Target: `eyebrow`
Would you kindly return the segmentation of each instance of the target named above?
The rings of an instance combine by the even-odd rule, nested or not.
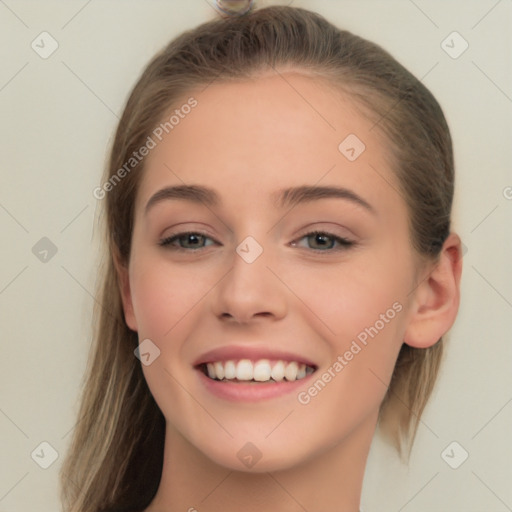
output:
[[[271,194],[271,200],[276,208],[292,207],[296,205],[322,199],[335,198],[347,200],[362,207],[376,216],[377,213],[373,206],[354,192],[347,188],[334,186],[318,186],[305,185],[281,189],[276,191]],[[153,194],[146,204],[145,210],[145,214],[156,204],[166,200],[173,200],[177,199],[186,200],[211,207],[219,206],[222,202],[217,192],[210,188],[200,185],[181,185],[165,187]]]

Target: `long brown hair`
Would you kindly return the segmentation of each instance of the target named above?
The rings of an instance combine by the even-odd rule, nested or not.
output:
[[[166,113],[195,88],[217,81],[238,80],[257,76],[260,71],[291,66],[315,74],[341,90],[348,91],[356,104],[374,119],[374,126],[391,145],[394,171],[409,212],[410,236],[415,253],[427,261],[435,261],[449,232],[454,182],[454,168],[450,133],[440,106],[424,85],[378,45],[334,26],[320,15],[301,8],[273,6],[205,23],[178,36],[150,61],[131,92],[116,131],[102,185],[95,194],[105,207],[102,227],[105,252],[99,275],[94,338],[84,380],[77,425],[60,474],[61,496],[65,512],[96,512],[109,507],[146,508],[155,495],[161,477],[164,443],[165,419],[150,393],[134,350],[138,345],[138,336],[125,323],[114,256],[125,265],[129,262],[136,193],[144,167],[144,159],[129,168],[125,165],[147,141]],[[402,345],[388,391],[381,405],[379,423],[402,455],[406,443],[410,451],[422,413],[435,383],[442,355],[441,339],[430,348],[420,349]]]

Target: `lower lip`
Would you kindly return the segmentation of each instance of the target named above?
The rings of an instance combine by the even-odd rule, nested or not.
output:
[[[271,382],[257,383],[252,382],[248,383],[230,382],[220,381],[211,379],[204,374],[201,370],[196,370],[199,375],[199,379],[209,392],[220,398],[236,402],[255,402],[275,398],[297,391],[302,387],[309,382],[311,378],[316,372],[308,375],[302,379],[294,381]]]

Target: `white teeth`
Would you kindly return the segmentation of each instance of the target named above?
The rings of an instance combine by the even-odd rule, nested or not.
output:
[[[216,377],[216,373],[214,367],[215,366],[211,363],[207,363],[207,369],[208,375],[210,378],[214,378]]]
[[[225,374],[224,368],[221,362],[215,362],[214,365],[215,373],[217,378],[221,380],[224,378]]]
[[[302,379],[314,372],[314,369],[302,363],[293,362],[276,361],[272,363],[267,359],[263,359],[253,362],[248,359],[243,359],[238,361],[229,360],[224,362],[218,361],[206,364],[207,373],[210,378],[218,380],[232,380],[264,382],[273,381],[280,382],[284,380],[293,381]]]
[[[285,377],[288,381],[292,381],[296,380],[298,369],[298,364],[295,362],[289,362],[285,368]]]
[[[248,381],[253,379],[253,363],[249,360],[245,359],[239,361],[236,368],[236,378],[239,380]]]
[[[285,367],[283,362],[282,361],[278,361],[272,368],[271,373],[271,378],[278,382],[283,380],[284,376],[284,371]]]
[[[224,369],[224,377],[227,379],[234,379],[236,376],[236,367],[234,361],[229,361],[225,362]]]
[[[266,381],[270,380],[271,374],[271,368],[269,360],[260,360],[254,365],[253,374],[253,379],[256,381]]]

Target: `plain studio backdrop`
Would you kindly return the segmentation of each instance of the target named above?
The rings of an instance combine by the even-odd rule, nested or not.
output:
[[[132,86],[151,57],[179,33],[215,17],[212,0],[164,1],[1,1],[0,6],[0,130],[1,152],[0,225],[2,233],[0,279],[1,350],[0,367],[0,512],[60,511],[57,487],[58,471],[76,421],[78,393],[89,349],[98,246],[97,211],[99,204],[92,191],[99,185],[116,123]],[[512,510],[511,434],[512,428],[512,343],[511,229],[512,209],[512,3],[508,0],[451,1],[401,0],[389,1],[353,0],[297,1],[258,3],[262,6],[284,3],[317,11],[333,23],[380,44],[424,82],[440,102],[453,133],[456,167],[456,186],[453,229],[459,233],[465,246],[460,312],[451,334],[439,379],[421,422],[409,467],[402,465],[392,449],[376,436],[371,448],[364,481],[361,507],[366,512],[503,512]]]

